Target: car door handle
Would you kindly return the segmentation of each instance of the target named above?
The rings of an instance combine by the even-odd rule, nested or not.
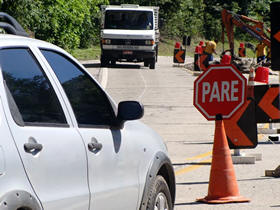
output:
[[[33,143],[25,143],[24,146],[24,150],[29,153],[36,152],[37,152],[41,151],[43,147],[42,144],[31,142]]]
[[[92,142],[88,144],[88,146],[89,150],[93,151],[94,150],[101,150],[102,148],[102,144],[100,143],[94,143]]]
[[[94,151],[94,152],[98,151],[102,149],[103,145],[100,143],[94,138],[91,139],[93,140],[89,143],[88,144],[88,148],[90,151]]]

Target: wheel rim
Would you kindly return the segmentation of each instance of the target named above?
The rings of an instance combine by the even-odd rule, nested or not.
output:
[[[169,209],[168,206],[167,198],[164,193],[160,192],[157,196],[155,201],[154,210],[167,210]]]

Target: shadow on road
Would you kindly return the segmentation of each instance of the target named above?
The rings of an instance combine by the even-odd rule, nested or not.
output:
[[[207,144],[205,145],[209,144],[213,144],[213,141],[209,142],[204,141],[206,142],[186,142],[185,140],[184,144]]]
[[[173,166],[177,166],[192,165],[211,165],[211,162],[188,162],[186,163],[173,163]]]
[[[188,182],[180,183],[176,183],[176,185],[192,185],[203,184],[207,184],[210,182],[208,181],[205,181],[201,182]]]
[[[140,69],[141,67],[141,65],[139,64],[130,64],[132,63],[126,64],[128,63],[124,64],[122,63],[120,64],[118,63],[114,65],[110,65],[110,64],[105,67],[112,68],[116,68],[131,69]],[[100,68],[101,66],[101,64],[99,63],[86,63],[82,65],[86,68]]]
[[[180,206],[195,205],[213,205],[214,206],[219,204],[212,203],[208,203],[196,202],[190,202],[188,203],[178,203],[174,205],[176,206]],[[223,205],[235,205],[235,203],[223,203]]]
[[[109,68],[117,68],[132,69],[140,69],[141,67],[141,65],[137,64],[121,64],[123,63],[120,64],[118,63],[114,65],[108,65]]]
[[[245,179],[240,179],[236,181],[258,181],[272,179],[276,179],[273,177],[261,177],[259,178]]]
[[[280,205],[274,205],[269,207],[273,208],[279,208],[280,206]]]
[[[194,205],[198,205],[203,203],[195,202],[190,202],[188,203],[176,203],[175,206],[181,206]]]
[[[258,144],[267,145],[276,144],[280,144],[280,142],[278,141],[269,141],[269,140],[265,142],[258,142]]]
[[[210,182],[208,181],[203,181],[201,182],[188,182],[176,183],[176,185],[194,185],[203,184],[207,184]],[[262,178],[245,179],[241,179],[237,180],[238,182],[243,181],[260,181],[270,179],[272,178],[260,177]]]
[[[99,68],[100,67],[100,63],[87,63],[82,65],[86,68]]]

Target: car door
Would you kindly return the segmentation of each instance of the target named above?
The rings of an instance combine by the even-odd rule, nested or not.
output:
[[[6,110],[6,114],[13,137],[16,144],[29,179],[44,209],[49,210],[86,210],[89,206],[89,191],[87,177],[87,160],[85,146],[80,135],[71,123],[69,116],[64,110],[66,110],[49,79],[48,72],[44,72],[41,66],[36,59],[32,50],[26,47],[20,48],[8,48],[0,50],[0,59],[7,99]]]
[[[91,194],[91,209],[97,210],[120,209],[135,209],[138,203],[138,189],[139,191],[138,170],[139,158],[137,159],[137,152],[133,143],[133,139],[127,139],[125,133],[125,129],[111,129],[111,125],[116,121],[115,113],[109,100],[104,92],[84,70],[69,58],[62,54],[51,50],[41,49],[43,54],[55,73],[69,100],[69,105],[71,106],[76,119],[77,127],[85,143],[88,147],[87,152],[88,157],[89,179],[89,183]]]

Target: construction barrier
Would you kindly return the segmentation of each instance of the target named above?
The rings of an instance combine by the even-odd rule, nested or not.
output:
[[[257,67],[256,71],[256,75],[254,81],[268,84],[269,76],[269,68],[260,66],[258,67]]]
[[[280,90],[280,85],[278,84],[271,84],[269,85],[258,85],[254,86],[254,97],[256,105],[256,114],[255,112],[256,118],[256,122],[259,123],[279,123],[280,121],[280,106],[279,102]]]
[[[176,63],[184,63],[185,61],[185,51],[186,53],[185,49],[182,49],[182,47],[180,43],[178,42],[176,42],[174,47],[174,51],[173,62]]]
[[[175,49],[181,49],[182,48],[180,42],[176,42],[174,48]]]
[[[183,63],[185,62],[185,49],[174,49],[174,53],[173,62],[175,63],[180,63],[178,64]]]
[[[200,67],[200,63],[199,61],[200,57],[203,53],[203,46],[204,42],[202,41],[201,40],[198,46],[196,46],[194,56],[194,70],[197,71],[201,71]]]
[[[196,61],[196,65],[198,65],[200,69],[200,70],[205,71],[206,71],[209,65],[209,61],[210,55],[204,53],[200,55],[198,60]]]
[[[254,148],[258,145],[257,126],[255,114],[255,103],[253,99],[249,98],[246,102],[234,115],[231,119],[225,120],[224,119],[224,124],[226,132],[228,142],[230,149],[245,149]]]
[[[226,54],[224,55],[223,56],[220,63],[223,64],[230,64],[231,62],[231,56]]]

